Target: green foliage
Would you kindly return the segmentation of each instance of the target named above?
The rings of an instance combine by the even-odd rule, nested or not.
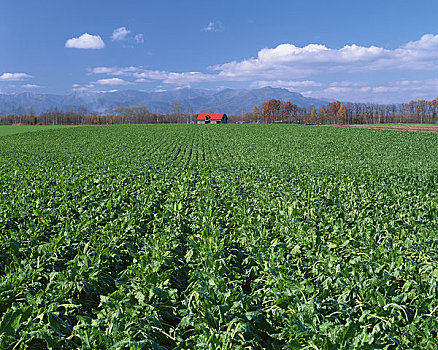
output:
[[[211,127],[191,125],[165,125],[117,126],[60,129],[0,138],[0,349],[259,349],[433,349],[437,348],[438,272],[438,161],[437,136],[432,134],[285,125],[222,125]]]
[[[60,128],[66,128],[71,127],[73,126],[49,125],[0,125],[0,136],[11,135],[28,132],[40,131],[53,129]]]

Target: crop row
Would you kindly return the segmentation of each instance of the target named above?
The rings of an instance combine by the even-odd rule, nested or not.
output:
[[[80,127],[0,137],[0,348],[162,349],[301,348],[335,349],[342,348],[433,348],[437,346],[438,276],[438,148],[436,135],[336,128],[271,125],[221,126],[171,125]]]

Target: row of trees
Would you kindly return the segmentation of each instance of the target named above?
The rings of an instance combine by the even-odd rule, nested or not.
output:
[[[163,123],[190,123],[195,119],[195,115],[191,109],[185,109],[180,102],[175,102],[170,104],[169,112],[165,113],[158,112],[154,113],[150,112],[145,106],[125,107],[119,107],[104,114],[88,113],[85,108],[71,109],[66,112],[53,107],[49,111],[36,115],[31,105],[28,113],[13,113],[6,115],[0,116],[0,124],[4,124],[57,125],[94,125],[117,124],[124,124]]]
[[[288,102],[272,99],[262,104],[261,108],[255,105],[251,114],[245,115],[246,121],[269,123],[276,123],[280,122],[287,123],[310,124],[368,124],[391,123],[436,123],[438,118],[438,98],[431,101],[421,100],[417,100],[402,104],[397,104],[381,105],[370,103],[342,103],[338,101],[329,103],[325,106],[321,106],[318,111],[314,107],[306,108],[301,108],[294,104]]]
[[[336,101],[320,107],[317,111],[314,107],[303,108],[291,102],[272,99],[259,106],[255,106],[251,112],[238,115],[229,115],[229,123],[243,122],[248,123],[286,123],[309,124],[368,124],[391,123],[436,123],[438,118],[438,98],[431,101],[418,100],[403,104],[380,105],[371,103],[343,103]],[[46,112],[36,116],[31,105],[28,113],[16,113],[0,116],[0,124],[41,124],[45,125],[92,124],[165,123],[191,123],[195,122],[196,115],[193,110],[184,108],[181,102],[173,102],[167,113],[152,113],[145,106],[131,107],[119,107],[104,114],[88,113],[85,108],[71,109],[66,112],[53,108]],[[207,113],[212,111],[203,111]]]

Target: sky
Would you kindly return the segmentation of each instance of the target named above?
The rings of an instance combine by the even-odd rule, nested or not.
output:
[[[250,89],[269,86],[289,89],[309,97],[336,99],[343,101],[389,103],[405,102],[414,99],[433,99],[438,97],[438,0],[300,0],[251,0],[126,0],[122,1],[104,0],[0,0],[0,93],[18,93],[28,91],[40,93],[65,94],[76,92],[125,90],[162,91],[186,87],[211,89],[238,88]]]

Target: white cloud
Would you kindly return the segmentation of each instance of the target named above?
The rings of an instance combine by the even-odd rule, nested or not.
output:
[[[212,32],[220,32],[224,30],[224,28],[223,24],[219,21],[210,21],[208,25],[205,27],[201,29],[201,31]]]
[[[126,29],[126,27],[121,27],[114,30],[111,39],[113,41],[119,41],[126,40],[127,35],[130,33],[131,33],[131,31]]]
[[[26,88],[32,89],[35,88],[41,88],[41,86],[34,84],[23,84],[25,85],[21,85],[21,87]]]
[[[86,87],[74,87],[72,90],[72,91],[77,92],[82,92],[90,90]]]
[[[409,72],[438,70],[438,35],[426,34],[416,41],[409,42],[394,49],[390,49],[374,46],[364,47],[353,44],[337,49],[329,48],[324,45],[312,44],[302,47],[298,47],[292,44],[283,44],[273,48],[266,48],[259,51],[256,57],[243,60],[230,62],[210,67],[208,72],[172,72],[160,70],[151,70],[141,66],[115,67],[97,67],[90,70],[90,74],[105,74],[111,76],[131,77],[141,83],[145,79],[151,81],[158,81],[162,84],[171,84],[182,86],[195,83],[222,82],[228,81],[249,82],[253,88],[266,86],[279,87],[301,92],[313,97],[322,97],[363,102],[371,101],[381,103],[405,101],[411,99],[430,99],[438,97],[438,79],[431,79],[420,81],[408,80],[379,83],[362,81],[336,81],[324,83],[305,78],[312,76],[320,76],[337,73],[344,73],[395,71]]]
[[[265,81],[261,80],[263,81],[257,81],[252,83],[251,86],[253,88],[260,88],[270,86],[270,87],[291,89],[305,87],[318,87],[323,85],[324,84],[313,81],[308,80],[302,81],[286,81],[282,80],[270,81]]]
[[[153,70],[140,70],[138,71],[133,73],[132,75],[136,78],[144,78],[154,80],[163,80],[168,78],[169,73],[165,71]]]
[[[109,78],[107,79],[100,79],[95,82],[95,84],[104,85],[126,85],[130,84],[130,83],[120,78]]]
[[[115,67],[96,67],[88,70],[92,74],[101,74],[121,76],[130,76],[138,79],[159,80],[167,84],[182,84],[194,82],[203,82],[220,81],[224,79],[218,75],[212,74],[207,74],[199,72],[186,72],[180,73],[156,70],[149,70],[142,67],[137,67],[132,66],[123,68]]]
[[[144,43],[144,36],[141,32],[133,36],[128,35],[132,33],[132,31],[127,29],[126,27],[121,27],[114,30],[111,37],[112,42],[113,41],[124,41],[128,40],[131,42],[135,42],[136,44],[140,44]],[[133,46],[128,46],[131,47]]]
[[[138,45],[139,44],[144,43],[144,35],[140,33],[136,35],[135,35],[134,39]]]
[[[129,67],[120,68],[116,67],[97,67],[90,69],[89,70],[90,74],[97,74],[118,75],[131,75],[142,70],[142,67],[137,67],[131,66]]]
[[[66,49],[67,48],[88,49],[102,49],[105,47],[105,43],[99,35],[91,35],[87,33],[84,33],[84,34],[77,38],[72,38],[67,40],[65,44]]]
[[[0,75],[0,81],[19,81],[31,78],[33,78],[34,77],[26,73],[2,73],[4,74]]]
[[[166,73],[167,77],[161,82],[168,84],[178,84],[206,82],[217,81],[222,80],[216,76],[213,76],[209,74],[205,74],[200,72],[189,72],[179,73],[170,72]]]
[[[427,34],[417,41],[410,42],[392,50],[374,46],[366,47],[355,45],[347,45],[340,49],[332,49],[320,44],[311,44],[304,47],[298,47],[292,44],[281,44],[274,48],[266,48],[259,51],[257,57],[244,60],[239,62],[235,61],[210,67],[214,71],[225,78],[268,79],[284,78],[293,79],[301,78],[319,74],[339,72],[359,72],[406,69],[411,70],[427,70],[438,69],[438,35]]]
[[[240,61],[235,61],[208,67],[211,72],[171,72],[145,69],[144,67],[127,67],[123,68],[111,67],[96,67],[90,71],[95,74],[108,74],[126,76],[132,76],[138,79],[142,78],[161,81],[167,84],[182,84],[199,82],[250,81],[259,86],[268,85],[289,88],[299,87],[303,84],[313,84],[296,81],[311,76],[338,73],[348,73],[393,70],[400,70],[409,71],[438,69],[438,35],[427,34],[417,41],[412,41],[392,50],[374,46],[364,47],[356,45],[347,45],[339,49],[332,49],[320,44],[312,44],[302,47],[298,47],[292,44],[283,44],[271,49],[266,48],[259,51],[256,58],[251,58]],[[359,82],[336,82],[336,86],[343,87],[364,85]]]
[[[407,80],[382,83],[359,81],[337,81],[324,83],[312,80],[282,80],[256,80],[251,83],[251,88],[269,86],[273,87],[284,88],[301,93],[310,97],[331,98],[343,101],[389,103],[406,101],[412,99],[432,99],[438,97],[438,79],[431,79],[422,81],[412,80]],[[96,67],[89,70],[91,74],[103,74],[115,76],[124,76],[134,78],[136,83],[147,81],[149,82],[158,81],[162,84],[170,84],[183,86],[194,83],[229,81],[251,81],[249,78],[245,79],[241,77],[232,78],[219,74],[208,74],[200,72],[191,72],[179,73],[155,70],[149,70],[142,67],[128,66],[130,67]]]
[[[116,89],[111,89],[113,90],[108,90],[94,91],[96,93],[114,93],[120,91]]]

